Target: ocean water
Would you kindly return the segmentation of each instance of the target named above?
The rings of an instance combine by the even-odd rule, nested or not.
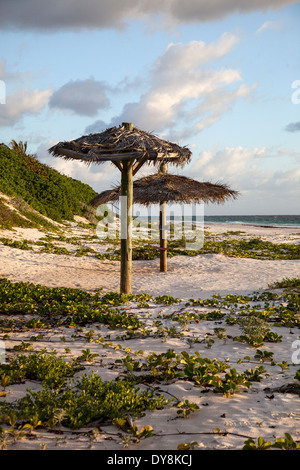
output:
[[[263,226],[283,227],[300,228],[300,215],[229,215],[227,216],[204,216],[204,221],[207,223],[212,223],[237,224],[241,224]]]
[[[203,223],[203,218],[205,223],[231,224],[233,225],[238,224],[242,224],[256,226],[283,227],[300,228],[300,215],[235,215],[213,216],[209,216],[201,214],[194,219],[198,223]],[[189,215],[185,215],[184,219],[186,223],[192,222],[193,217]],[[172,219],[175,222],[181,222],[182,216],[175,215]],[[154,216],[152,213],[151,218],[152,222],[157,222],[160,218],[155,214]],[[140,220],[147,221],[147,216],[139,216]],[[170,222],[170,218],[167,214],[167,221]]]

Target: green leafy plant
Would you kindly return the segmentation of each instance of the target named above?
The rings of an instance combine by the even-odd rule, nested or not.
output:
[[[159,296],[155,297],[155,300],[157,304],[164,303],[162,304],[170,305],[174,303],[177,303],[181,301],[179,298],[175,298],[171,296],[167,295],[161,295],[163,296]]]
[[[255,355],[253,356],[261,362],[268,361],[272,361],[273,356],[273,352],[269,351],[263,351],[259,349],[257,349]]]
[[[251,438],[245,441],[243,448],[243,450],[267,450],[271,448],[273,446],[271,442],[269,441],[265,441],[262,437],[258,437],[256,442],[252,439]]]
[[[216,327],[215,329],[214,327],[214,332],[218,338],[219,339],[223,339],[225,344],[228,338],[226,333],[226,329],[221,327]]]
[[[185,451],[186,450],[193,450],[198,444],[198,442],[196,441],[190,441],[192,442],[185,443],[181,443],[177,446],[177,450]]]
[[[263,344],[264,339],[269,331],[269,327],[267,322],[260,318],[253,316],[248,316],[250,317],[245,317],[240,320],[239,323],[242,329],[243,333],[240,338],[245,341],[249,344],[253,346],[257,346]]]
[[[15,403],[7,403],[1,405],[4,412],[15,411],[18,421],[27,422],[35,415],[44,425],[53,426],[57,417],[57,410],[64,410],[62,422],[66,426],[73,429],[79,428],[99,418],[113,420],[117,418],[125,418],[129,415],[134,416],[140,416],[146,409],[151,410],[164,407],[168,402],[163,395],[158,395],[153,391],[149,390],[145,391],[141,391],[133,387],[131,382],[122,381],[112,382],[103,382],[101,378],[93,372],[92,375],[83,374],[80,379],[69,383],[66,387],[49,388],[45,383],[42,391],[34,392],[28,390],[26,396],[22,398]]]
[[[33,348],[31,344],[32,343],[25,342],[23,339],[20,344],[13,347],[14,350],[19,351],[25,351],[32,350]]]
[[[276,439],[275,444],[272,446],[275,448],[283,449],[288,450],[300,450],[300,443],[296,443],[292,437],[289,433],[285,433],[284,436],[286,437]]]
[[[256,442],[251,438],[244,442],[243,450],[267,450],[273,448],[288,450],[300,450],[300,443],[295,442],[291,435],[289,433],[285,433],[285,438],[277,438],[274,444],[270,441],[265,441],[262,437],[258,437]]]
[[[132,434],[133,437],[134,435],[134,442],[137,443],[141,441],[143,439],[148,438],[153,436],[153,429],[150,425],[146,425],[144,426],[139,430],[137,426],[133,424],[132,425],[128,430],[128,433]]]
[[[289,369],[289,367],[287,361],[282,361],[281,363],[277,363],[275,364],[281,368],[281,371]]]
[[[65,325],[72,323],[80,325],[85,325],[89,323],[100,322],[118,328],[125,328],[136,329],[143,326],[143,322],[134,315],[130,315],[124,310],[121,311],[117,308],[112,308],[138,297],[117,293],[109,293],[102,296],[97,293],[93,294],[85,292],[79,289],[65,288],[49,288],[44,286],[27,283],[13,283],[5,279],[0,279],[0,300],[2,304],[2,314],[33,314],[46,317],[53,323],[57,317],[56,324],[61,316]],[[35,319],[31,319],[32,327],[35,322],[37,327],[42,325]]]
[[[61,385],[65,383],[67,378],[72,376],[83,368],[74,360],[68,362],[61,358],[57,357],[54,352],[50,353],[41,352],[39,353],[31,353],[29,356],[20,354],[14,359],[13,359],[7,364],[0,364],[0,381],[9,379],[10,383],[18,383],[25,379],[41,380],[44,383],[52,387]]]
[[[177,414],[186,417],[191,413],[197,410],[199,410],[199,406],[197,404],[193,403],[186,399],[186,400],[178,402],[174,405],[174,406],[178,408]]]
[[[99,356],[100,355],[96,353],[92,353],[89,348],[85,350],[81,350],[82,354],[81,356],[77,357],[77,361],[80,361],[93,362],[95,358]]]
[[[129,373],[133,373],[135,371],[141,370],[142,365],[139,360],[137,360],[133,358],[128,355],[126,355],[126,357],[122,359],[118,359],[114,362],[118,363],[122,363],[126,368],[126,369]]]

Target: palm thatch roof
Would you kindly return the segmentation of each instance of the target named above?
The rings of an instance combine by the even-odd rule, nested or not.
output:
[[[75,159],[89,163],[93,162],[100,163],[107,161],[119,163],[125,160],[137,160],[137,162],[146,162],[154,164],[163,162],[168,163],[172,163],[178,166],[182,166],[190,161],[191,157],[191,151],[186,147],[181,147],[175,143],[171,143],[158,137],[134,127],[129,127],[123,124],[119,127],[112,127],[100,133],[86,135],[74,140],[61,142],[58,143],[49,149],[50,154],[68,159]]]
[[[147,176],[133,182],[133,202],[147,206],[151,204],[160,204],[161,202],[196,203],[204,202],[205,203],[222,203],[231,198],[236,199],[238,196],[238,192],[231,189],[225,184],[215,184],[208,182],[202,182],[183,176],[166,173],[158,173],[153,175]],[[118,200],[121,193],[120,187],[116,187],[111,190],[105,190],[95,197],[89,204],[96,206]]]

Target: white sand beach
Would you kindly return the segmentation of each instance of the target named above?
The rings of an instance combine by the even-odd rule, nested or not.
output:
[[[132,441],[114,425],[95,423],[75,431],[62,426],[56,432],[42,428],[33,429],[31,436],[8,444],[8,449],[85,449],[176,450],[180,444],[194,442],[193,449],[241,449],[248,438],[256,439],[260,436],[273,442],[278,438],[284,438],[284,433],[290,433],[295,441],[300,439],[300,408],[299,395],[294,393],[279,393],[271,389],[294,382],[294,376],[300,365],[292,362],[295,342],[299,337],[299,329],[276,326],[271,330],[283,336],[281,342],[263,344],[262,349],[273,353],[275,363],[287,363],[289,367],[285,368],[265,362],[261,364],[254,356],[257,348],[231,339],[240,333],[237,325],[226,324],[224,319],[219,321],[202,320],[198,323],[190,321],[181,335],[164,337],[154,336],[121,340],[116,330],[110,332],[108,328],[100,324],[92,325],[88,328],[103,336],[110,333],[110,341],[121,346],[119,350],[94,342],[87,343],[83,333],[75,342],[72,338],[73,330],[62,326],[52,332],[46,331],[44,339],[33,343],[34,350],[39,351],[43,348],[63,355],[65,346],[70,347],[72,356],[78,356],[81,350],[88,348],[100,357],[93,363],[86,363],[86,373],[93,370],[105,380],[112,380],[122,372],[122,365],[117,366],[115,361],[123,357],[125,348],[130,347],[132,352],[143,350],[144,356],[154,351],[158,354],[173,348],[179,355],[183,350],[193,354],[198,353],[203,357],[224,361],[239,371],[263,365],[266,371],[261,382],[256,382],[227,398],[222,395],[195,385],[192,381],[176,379],[155,386],[169,398],[174,397],[181,401],[188,400],[198,405],[199,409],[184,418],[177,414],[177,409],[171,406],[160,410],[146,411],[144,416],[133,420],[139,429],[146,425],[153,427],[153,436],[136,442]],[[168,259],[168,273],[159,273],[159,260],[133,261],[132,284],[133,295],[145,292],[154,297],[166,295],[181,299],[179,303],[168,305],[158,305],[152,300],[147,307],[139,307],[136,301],[123,306],[140,317],[147,315],[147,324],[152,325],[153,320],[159,315],[174,314],[179,311],[199,312],[206,309],[200,306],[185,306],[189,299],[209,299],[215,294],[250,295],[254,292],[267,290],[271,284],[284,278],[294,278],[300,276],[300,260],[270,259],[265,260],[250,258],[229,257],[223,254],[206,254],[195,256],[178,256]],[[35,248],[31,250],[22,250],[0,243],[0,276],[14,282],[22,281],[53,287],[74,287],[89,291],[100,288],[105,292],[119,291],[119,273],[120,265],[118,261],[101,260],[88,256],[79,257],[38,252]],[[277,243],[300,243],[300,229],[211,224],[204,228],[216,237],[229,231],[244,232],[231,236],[257,237]],[[26,389],[39,390],[42,386],[35,381],[8,386],[0,400],[14,401],[26,393]],[[13,231],[1,231],[0,236],[20,240],[24,239],[37,241],[46,235],[33,229],[17,229]],[[33,332],[17,331],[5,339],[5,347],[11,356],[13,346],[31,336]],[[214,327],[226,327],[227,341],[217,339],[214,335]],[[73,232],[77,237],[83,230],[73,225]],[[91,439],[91,433],[96,427],[99,431],[95,439]],[[189,342],[188,338],[199,338],[199,342]],[[210,344],[206,340],[210,337],[215,340]],[[178,322],[172,323],[179,330]],[[72,249],[72,245],[60,244]],[[169,328],[172,322],[165,320]]]
[[[207,298],[216,293],[225,294],[230,292],[244,294],[258,290],[268,288],[268,285],[285,277],[297,277],[300,273],[300,260],[264,260],[247,258],[236,258],[228,257],[222,254],[205,254],[191,257],[183,256],[178,256],[168,259],[168,273],[159,273],[159,259],[143,261],[137,260],[133,261],[132,282],[132,292],[136,294],[144,292],[154,296],[165,294],[184,299],[195,297]],[[51,287],[59,286],[80,288],[86,290],[101,288],[105,291],[118,291],[120,282],[120,265],[119,261],[101,260],[90,257],[84,257],[80,258],[21,250],[1,245],[0,275],[12,281],[20,281],[38,283]],[[290,228],[258,227],[241,225],[209,224],[204,229],[218,236],[229,231],[246,232],[247,237],[257,237],[275,243],[300,243],[300,229]],[[26,239],[35,241],[40,239],[45,235],[35,229],[25,229],[17,228],[14,234],[9,231],[2,231],[2,237],[10,237],[17,240]],[[101,244],[97,240],[96,244],[101,252]],[[65,243],[59,245],[69,248],[73,248]],[[86,242],[84,246],[90,246]]]

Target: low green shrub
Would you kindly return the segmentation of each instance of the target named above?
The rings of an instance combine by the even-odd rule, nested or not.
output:
[[[122,381],[112,382],[105,382],[94,372],[91,376],[86,374],[66,387],[50,388],[44,385],[43,390],[38,392],[28,391],[26,395],[15,403],[7,403],[0,405],[0,410],[3,414],[16,413],[18,421],[30,421],[34,415],[44,425],[52,427],[57,424],[57,412],[63,410],[61,423],[72,429],[80,428],[96,420],[112,420],[129,416],[135,417],[139,416],[146,410],[162,409],[168,402],[163,395],[158,395],[149,390],[143,391],[134,388],[130,382]]]

